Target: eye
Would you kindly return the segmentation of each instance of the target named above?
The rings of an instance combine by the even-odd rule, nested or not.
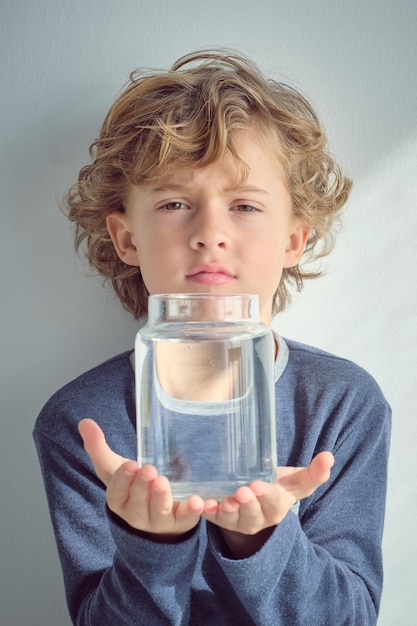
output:
[[[163,204],[160,208],[168,211],[172,211],[188,209],[187,205],[181,202],[177,201],[173,201]]]
[[[244,213],[252,213],[257,212],[260,210],[259,209],[249,204],[238,204],[233,207],[233,210]]]

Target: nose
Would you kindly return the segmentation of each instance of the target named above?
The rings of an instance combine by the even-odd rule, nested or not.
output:
[[[228,247],[230,243],[229,236],[227,232],[227,221],[220,211],[206,209],[201,211],[194,217],[190,239],[190,245],[192,249],[196,250],[205,248],[210,249],[223,249]]]

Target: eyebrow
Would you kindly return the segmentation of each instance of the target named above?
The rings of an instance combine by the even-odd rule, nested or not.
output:
[[[268,195],[267,191],[261,188],[254,186],[243,186],[239,187],[229,187],[224,190],[228,192],[231,191],[245,193],[258,193],[266,195]]]
[[[184,184],[178,183],[169,183],[154,187],[149,190],[153,193],[156,193],[173,191],[177,191],[184,190],[184,188],[190,187],[190,189],[193,185]],[[225,192],[246,193],[256,193],[264,195],[269,195],[268,191],[258,187],[254,186],[246,186],[236,187],[232,186],[224,189]]]
[[[175,191],[183,189],[186,185],[180,184],[171,183],[167,183],[156,187],[151,187],[150,190],[153,193],[163,192],[170,191]]]

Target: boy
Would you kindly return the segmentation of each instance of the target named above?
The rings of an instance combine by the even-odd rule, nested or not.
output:
[[[205,501],[197,494],[184,502],[173,502],[168,481],[151,466],[138,467],[136,456],[134,377],[130,353],[119,355],[70,383],[48,402],[38,419],[34,430],[64,575],[69,610],[74,624],[183,624],[249,625],[376,624],[382,584],[381,540],[385,501],[390,409],[373,379],[353,363],[275,335],[275,374],[278,458],[281,466],[275,485],[255,481],[221,502]],[[258,293],[262,321],[270,325],[273,315],[286,306],[291,282],[300,290],[303,279],[316,276],[301,263],[328,253],[333,225],[348,196],[350,183],[326,151],[326,137],[311,106],[296,90],[264,78],[248,60],[221,52],[197,53],[180,59],[169,72],[136,73],[113,105],[91,150],[93,162],[83,168],[67,198],[70,219],[76,224],[76,247],[86,240],[89,262],[111,281],[123,305],[137,318],[146,315],[147,294],[177,292]]]

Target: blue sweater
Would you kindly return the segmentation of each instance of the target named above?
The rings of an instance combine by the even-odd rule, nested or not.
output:
[[[314,626],[371,625],[376,623],[382,585],[381,543],[385,503],[387,462],[390,427],[390,409],[376,383],[367,373],[352,363],[310,347],[281,339],[276,368],[276,404],[278,464],[305,467],[319,451],[330,450],[336,457],[330,480],[285,517],[262,548],[250,558],[238,560],[228,559],[217,527],[203,520],[177,544],[158,544],[134,530],[107,509],[105,489],[96,476],[76,428],[80,420],[89,416],[102,427],[111,448],[124,457],[136,459],[135,404],[134,375],[129,352],[119,355],[83,375],[60,390],[49,400],[38,418],[34,432],[62,566],[69,610],[74,624],[105,626],[167,625],[235,625]]]

